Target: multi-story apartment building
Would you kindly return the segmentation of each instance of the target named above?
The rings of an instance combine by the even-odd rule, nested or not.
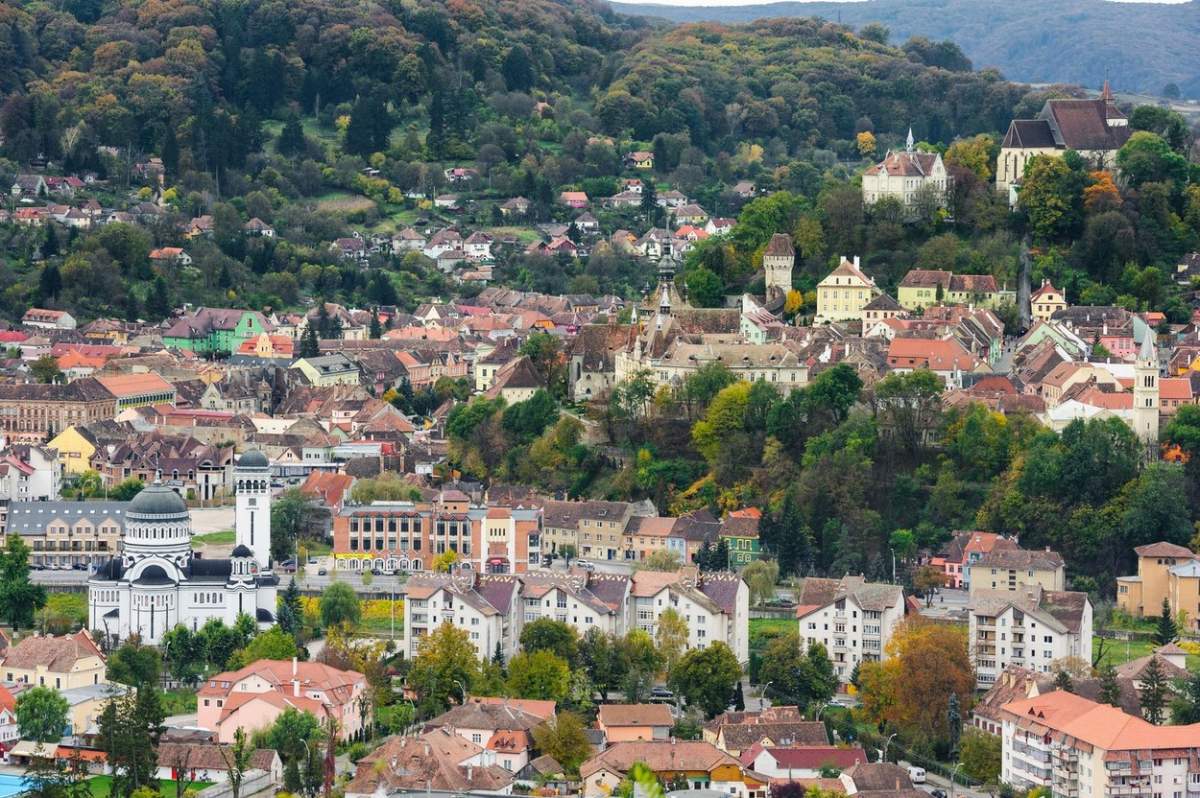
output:
[[[1023,792],[1041,787],[1057,798],[1192,798],[1200,794],[1200,724],[1177,726],[1156,726],[1107,704],[1100,704],[1066,691],[1058,690],[1010,702],[999,710],[1003,721],[1000,781]]]
[[[1000,590],[1017,591],[1034,585],[1049,591],[1061,591],[1065,589],[1065,561],[1061,555],[1051,550],[1028,550],[1006,546],[994,548],[989,552],[966,566],[967,586],[972,595],[978,590]]]
[[[571,553],[581,558],[610,561],[633,559],[626,535],[634,517],[654,515],[652,504],[598,501],[549,501],[544,504],[544,533],[541,547],[542,553],[560,555]]]
[[[46,501],[57,500],[60,494],[61,474],[57,456],[55,452],[45,447],[35,446],[21,446],[0,457],[0,529],[2,529],[5,507],[8,503],[18,501]]]
[[[567,623],[581,635],[594,628],[620,636],[637,627],[654,634],[659,617],[668,607],[678,613],[689,626],[688,648],[703,647],[716,640],[726,643],[742,662],[748,661],[749,590],[738,575],[726,572],[698,573],[693,567],[675,573],[642,571],[630,576],[591,572],[553,573],[485,574],[457,568],[453,574],[422,574],[411,577],[404,587],[408,655],[417,654],[422,639],[446,621],[469,632],[480,657],[492,657],[498,647],[506,657],[516,652],[523,627],[544,617]]]
[[[460,560],[476,570],[497,573],[521,572],[538,565],[542,550],[542,511],[535,507],[491,507],[474,503],[466,493],[447,489],[430,502],[396,501],[344,506],[333,520],[334,556],[337,567],[348,570],[376,569],[418,571],[431,568],[433,559],[448,551],[457,552]]]
[[[1187,612],[1190,628],[1200,628],[1200,560],[1189,548],[1163,541],[1134,548],[1138,561],[1136,576],[1117,577],[1117,607],[1136,618],[1159,614],[1164,600],[1168,601],[1173,614]]]
[[[895,585],[866,582],[862,576],[848,576],[838,580],[813,577],[805,579],[798,592],[796,613],[801,641],[807,646],[818,642],[826,648],[840,682],[847,682],[858,664],[863,661],[876,661],[885,657],[887,645],[895,629],[903,619],[905,608],[902,587]]]
[[[640,628],[654,636],[660,615],[669,607],[682,616],[689,629],[687,648],[702,648],[717,640],[725,642],[742,663],[748,662],[749,589],[739,575],[727,572],[700,573],[694,568],[685,568],[677,572],[636,571],[633,575],[630,628]]]
[[[1086,593],[1045,590],[1036,585],[1018,591],[1000,590],[973,591],[969,604],[969,652],[976,669],[978,688],[989,689],[1008,666],[1020,666],[1036,672],[1049,673],[1055,663],[1070,657],[1091,663],[1092,645],[1092,606]]]
[[[85,502],[41,501],[24,501],[9,503],[3,533],[20,536],[31,549],[30,562],[34,567],[83,568],[106,561],[116,553],[124,534],[127,502],[92,500]]]

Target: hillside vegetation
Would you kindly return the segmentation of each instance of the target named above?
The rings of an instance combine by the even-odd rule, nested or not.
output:
[[[1172,4],[1078,0],[1015,0],[1000,3],[972,0],[868,0],[864,2],[788,2],[749,6],[678,7],[644,3],[614,3],[613,7],[623,13],[642,14],[678,22],[714,21],[738,24],[769,17],[820,17],[858,28],[875,21],[889,27],[894,41],[900,42],[914,36],[955,41],[978,67],[996,67],[1011,79],[1036,83],[1070,83],[1098,87],[1107,72],[1119,90],[1159,93],[1166,84],[1176,83],[1185,97],[1200,98],[1200,54],[1194,44],[1200,33],[1200,10],[1195,2]]]

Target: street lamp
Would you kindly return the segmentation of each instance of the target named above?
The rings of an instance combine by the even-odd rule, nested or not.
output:
[[[886,762],[886,754],[892,740],[897,734],[897,732],[893,732],[886,740],[883,748],[881,752],[881,762]]]
[[[462,693],[463,699],[462,703],[465,705],[467,698],[467,692],[461,681],[454,679],[453,681],[460,689]]]
[[[950,781],[950,798],[955,798],[956,775],[958,770],[961,765],[961,762],[957,762],[952,770]]]
[[[774,681],[769,681],[760,687],[760,711],[765,708],[765,694],[766,690]]]

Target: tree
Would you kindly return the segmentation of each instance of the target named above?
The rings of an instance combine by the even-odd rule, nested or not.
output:
[[[1001,770],[1002,742],[1000,736],[989,734],[975,728],[971,728],[966,731],[961,741],[960,759],[964,773],[973,779],[984,784],[994,784],[998,782]]]
[[[16,703],[16,717],[21,739],[47,743],[56,743],[64,736],[69,708],[68,702],[57,690],[43,686],[35,686],[19,694]]]
[[[277,602],[277,622],[280,628],[292,636],[299,643],[303,644],[304,628],[304,616],[302,602],[297,580],[289,580],[288,586],[283,593],[279,594]]]
[[[667,608],[660,614],[655,633],[655,639],[657,647],[667,672],[671,672],[686,648],[689,635],[689,628],[682,615],[672,608]]]
[[[480,666],[475,649],[466,630],[457,628],[445,621],[430,634],[421,639],[418,651],[409,673],[409,684],[421,698],[420,707],[426,716],[438,714],[449,706],[452,697],[456,700],[465,699],[463,692],[470,689],[480,675]]]
[[[1121,707],[1121,691],[1115,667],[1111,663],[1107,663],[1100,669],[1100,683],[1098,696],[1096,700],[1100,703],[1108,704],[1115,707]]]
[[[583,720],[575,713],[567,711],[559,711],[553,718],[533,729],[534,742],[542,754],[551,756],[563,766],[569,774],[576,775],[580,766],[591,754],[591,747]]]
[[[1155,631],[1155,642],[1157,646],[1165,646],[1174,641],[1178,635],[1178,629],[1168,599],[1164,598],[1162,604],[1159,618],[1157,619]]]
[[[775,597],[776,587],[779,576],[779,564],[775,560],[761,559],[747,564],[741,574],[749,589],[751,604],[758,605],[771,600]]]
[[[162,275],[158,274],[154,278],[151,284],[151,290],[146,300],[146,313],[152,319],[164,319],[171,315],[172,307],[168,286]]]
[[[320,722],[311,712],[297,710],[293,707],[287,707],[274,721],[265,734],[264,747],[272,748],[278,751],[284,762],[302,763],[306,757],[308,743],[318,738],[320,733]]]
[[[944,741],[949,740],[949,695],[956,694],[961,706],[974,694],[975,676],[968,654],[964,630],[916,619],[905,623],[895,631],[887,647],[888,657],[881,661],[864,662],[859,672],[864,715],[876,723],[889,723],[906,733]]]
[[[1141,676],[1140,704],[1143,716],[1148,722],[1159,726],[1164,720],[1170,689],[1158,656],[1152,656]]]
[[[319,356],[320,352],[319,341],[316,329],[314,325],[310,324],[306,326],[305,331],[301,337],[299,352],[299,358],[310,358]]]
[[[327,627],[345,623],[352,625],[357,625],[361,616],[361,607],[356,593],[347,583],[335,582],[326,589],[319,600],[319,610],[322,624]]]
[[[1188,171],[1188,163],[1186,158],[1173,150],[1163,138],[1148,131],[1140,130],[1134,132],[1117,153],[1117,165],[1124,179],[1132,186],[1137,187],[1149,182],[1165,182],[1177,185],[1186,179]]]
[[[49,263],[43,267],[39,279],[39,294],[45,299],[55,299],[62,289],[62,281],[60,272],[56,264]],[[49,232],[54,230],[54,225],[47,225],[47,243],[43,249],[49,248]],[[57,247],[56,239],[53,246]]]
[[[551,395],[561,395],[565,388],[565,362],[562,352],[561,340],[556,336],[545,333],[533,333],[519,347],[519,354],[528,357],[532,366],[540,377],[545,388]]]
[[[1028,218],[1030,229],[1036,241],[1048,243],[1063,239],[1075,231],[1082,220],[1082,192],[1084,176],[1072,169],[1066,158],[1037,155],[1028,161],[1025,168],[1021,192],[1018,196],[1018,207]]]
[[[947,721],[949,736],[950,750],[952,753],[957,751],[962,732],[962,718],[959,703],[959,699],[957,693],[951,693],[948,700]]]
[[[763,653],[758,675],[758,683],[770,683],[769,693],[776,703],[806,707],[813,704],[825,704],[834,694],[837,687],[837,679],[825,648],[819,643],[803,649],[797,630],[791,630],[770,641]]]
[[[724,303],[724,284],[721,277],[707,267],[701,266],[687,272],[684,279],[688,292],[688,302],[694,306],[712,308],[721,307]]]
[[[40,357],[30,365],[30,373],[39,383],[46,384],[54,383],[63,381],[63,374],[58,365],[56,358],[48,354]]]
[[[538,650],[533,652],[523,651],[512,657],[508,664],[508,673],[507,686],[511,694],[519,698],[551,700],[561,703],[569,695],[570,669],[567,661],[548,650]]]
[[[528,49],[523,45],[518,44],[509,49],[501,64],[501,73],[510,92],[527,91],[533,87],[536,78],[532,58]]]
[[[227,770],[227,782],[230,788],[232,798],[240,798],[243,781],[254,753],[254,747],[250,745],[244,728],[240,726],[235,730],[233,745],[218,747]]]
[[[580,641],[578,648],[580,663],[591,681],[600,692],[605,695],[619,683],[619,675],[622,669],[620,663],[620,654],[617,643],[612,635],[602,631],[594,626],[589,628]]]
[[[641,564],[646,570],[666,572],[673,572],[678,570],[681,565],[678,553],[662,549],[653,552],[643,560]]]
[[[303,129],[299,118],[295,116],[290,116],[284,125],[276,142],[276,149],[282,155],[289,157],[303,153],[306,147]]]
[[[684,697],[689,703],[697,706],[710,718],[727,709],[732,698],[735,684],[743,673],[735,655],[724,642],[717,641],[704,648],[694,649],[686,653],[669,676],[669,683],[674,691]]]
[[[131,798],[140,788],[156,786],[157,751],[164,716],[158,691],[154,686],[145,685],[133,693],[111,699],[105,706],[98,720],[99,732],[98,745],[106,753],[108,765],[112,768],[111,795]]]
[[[107,676],[109,680],[137,688],[157,686],[160,677],[162,662],[160,653],[156,648],[142,644],[136,637],[127,640],[109,656],[107,666]]]
[[[519,638],[522,649],[528,652],[544,650],[549,651],[571,664],[578,662],[578,650],[579,638],[575,628],[565,622],[549,618],[539,618],[525,625]]]
[[[1173,725],[1186,725],[1200,722],[1200,672],[1193,672],[1185,679],[1180,681],[1177,687],[1175,696],[1171,703],[1171,716]]]
[[[233,667],[241,667],[264,659],[271,660],[288,660],[298,656],[299,652],[295,638],[277,625],[257,635],[244,647],[234,655]]]
[[[913,589],[925,597],[926,607],[931,606],[935,590],[945,586],[945,573],[935,566],[926,566],[919,567],[913,575]]]
[[[868,131],[862,131],[856,134],[856,144],[859,155],[865,158],[875,156],[877,144],[876,138],[872,132]]]
[[[31,584],[29,577],[29,556],[31,549],[18,535],[8,535],[4,549],[0,551],[0,613],[14,631],[32,626],[36,611],[45,606],[47,601],[45,586]]]
[[[661,670],[662,664],[661,658],[653,640],[647,632],[641,629],[632,629],[618,642],[614,678],[618,679],[630,703],[641,703],[651,684],[653,677]]]
[[[1057,689],[1069,692],[1074,692],[1074,683],[1070,674],[1067,670],[1063,669],[1057,672],[1054,680],[1054,684]]]
[[[194,683],[203,669],[205,657],[203,638],[184,625],[178,624],[164,634],[160,646],[168,670],[172,677],[186,683]]]

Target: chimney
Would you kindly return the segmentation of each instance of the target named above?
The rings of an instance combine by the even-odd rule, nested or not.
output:
[[[472,781],[473,775],[473,767],[468,764],[467,771],[467,780],[469,784]]]
[[[856,255],[855,255],[853,259],[853,263],[856,268],[860,267],[860,256]]]
[[[300,697],[300,681],[297,679],[293,679],[292,682],[293,689],[293,693],[294,697]]]
[[[298,658],[293,656],[292,661],[292,675],[294,678],[297,674],[298,666]]]

